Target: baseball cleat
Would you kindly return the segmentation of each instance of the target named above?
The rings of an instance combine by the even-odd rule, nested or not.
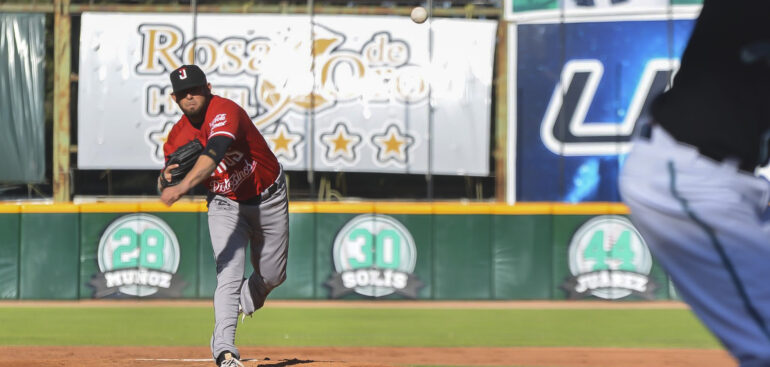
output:
[[[223,352],[223,354],[221,362],[219,365],[221,367],[244,367],[244,365],[230,352]]]

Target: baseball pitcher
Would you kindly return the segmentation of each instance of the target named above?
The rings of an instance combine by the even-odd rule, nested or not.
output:
[[[289,237],[288,201],[284,174],[281,166],[246,112],[234,102],[211,94],[211,86],[202,70],[194,65],[184,65],[170,73],[173,97],[184,114],[168,134],[164,149],[167,164],[162,170],[158,182],[162,202],[170,206],[197,184],[204,184],[208,190],[208,222],[217,271],[217,285],[214,296],[215,325],[211,341],[212,354],[218,366],[226,367],[241,366],[239,350],[234,345],[238,314],[250,315],[262,306],[268,294],[285,280]],[[251,251],[251,263],[255,271],[248,279],[243,278],[247,244]]]

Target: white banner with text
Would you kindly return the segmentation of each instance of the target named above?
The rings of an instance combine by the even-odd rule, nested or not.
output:
[[[78,101],[78,169],[155,169],[163,166],[162,143],[181,112],[172,98],[168,73],[181,65],[195,63],[203,69],[216,94],[233,100],[246,110],[287,170],[448,174],[484,176],[489,175],[492,78],[497,21],[482,20],[438,19],[420,25],[403,16],[315,16],[293,15],[222,15],[146,14],[83,13],[81,25]]]

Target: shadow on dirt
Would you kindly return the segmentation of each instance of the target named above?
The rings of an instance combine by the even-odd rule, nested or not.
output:
[[[318,361],[310,360],[300,360],[295,358],[286,360],[271,362],[258,364],[257,367],[280,367],[300,365],[313,363]]]

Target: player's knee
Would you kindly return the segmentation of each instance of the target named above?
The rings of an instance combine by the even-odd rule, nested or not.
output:
[[[269,290],[271,290],[277,287],[281,284],[286,280],[286,272],[280,272],[280,273],[268,275],[269,276],[263,276],[263,279],[266,286]]]
[[[217,290],[221,292],[229,293],[230,294],[234,294],[238,293],[241,286],[241,279],[239,278],[219,276],[217,278]]]

